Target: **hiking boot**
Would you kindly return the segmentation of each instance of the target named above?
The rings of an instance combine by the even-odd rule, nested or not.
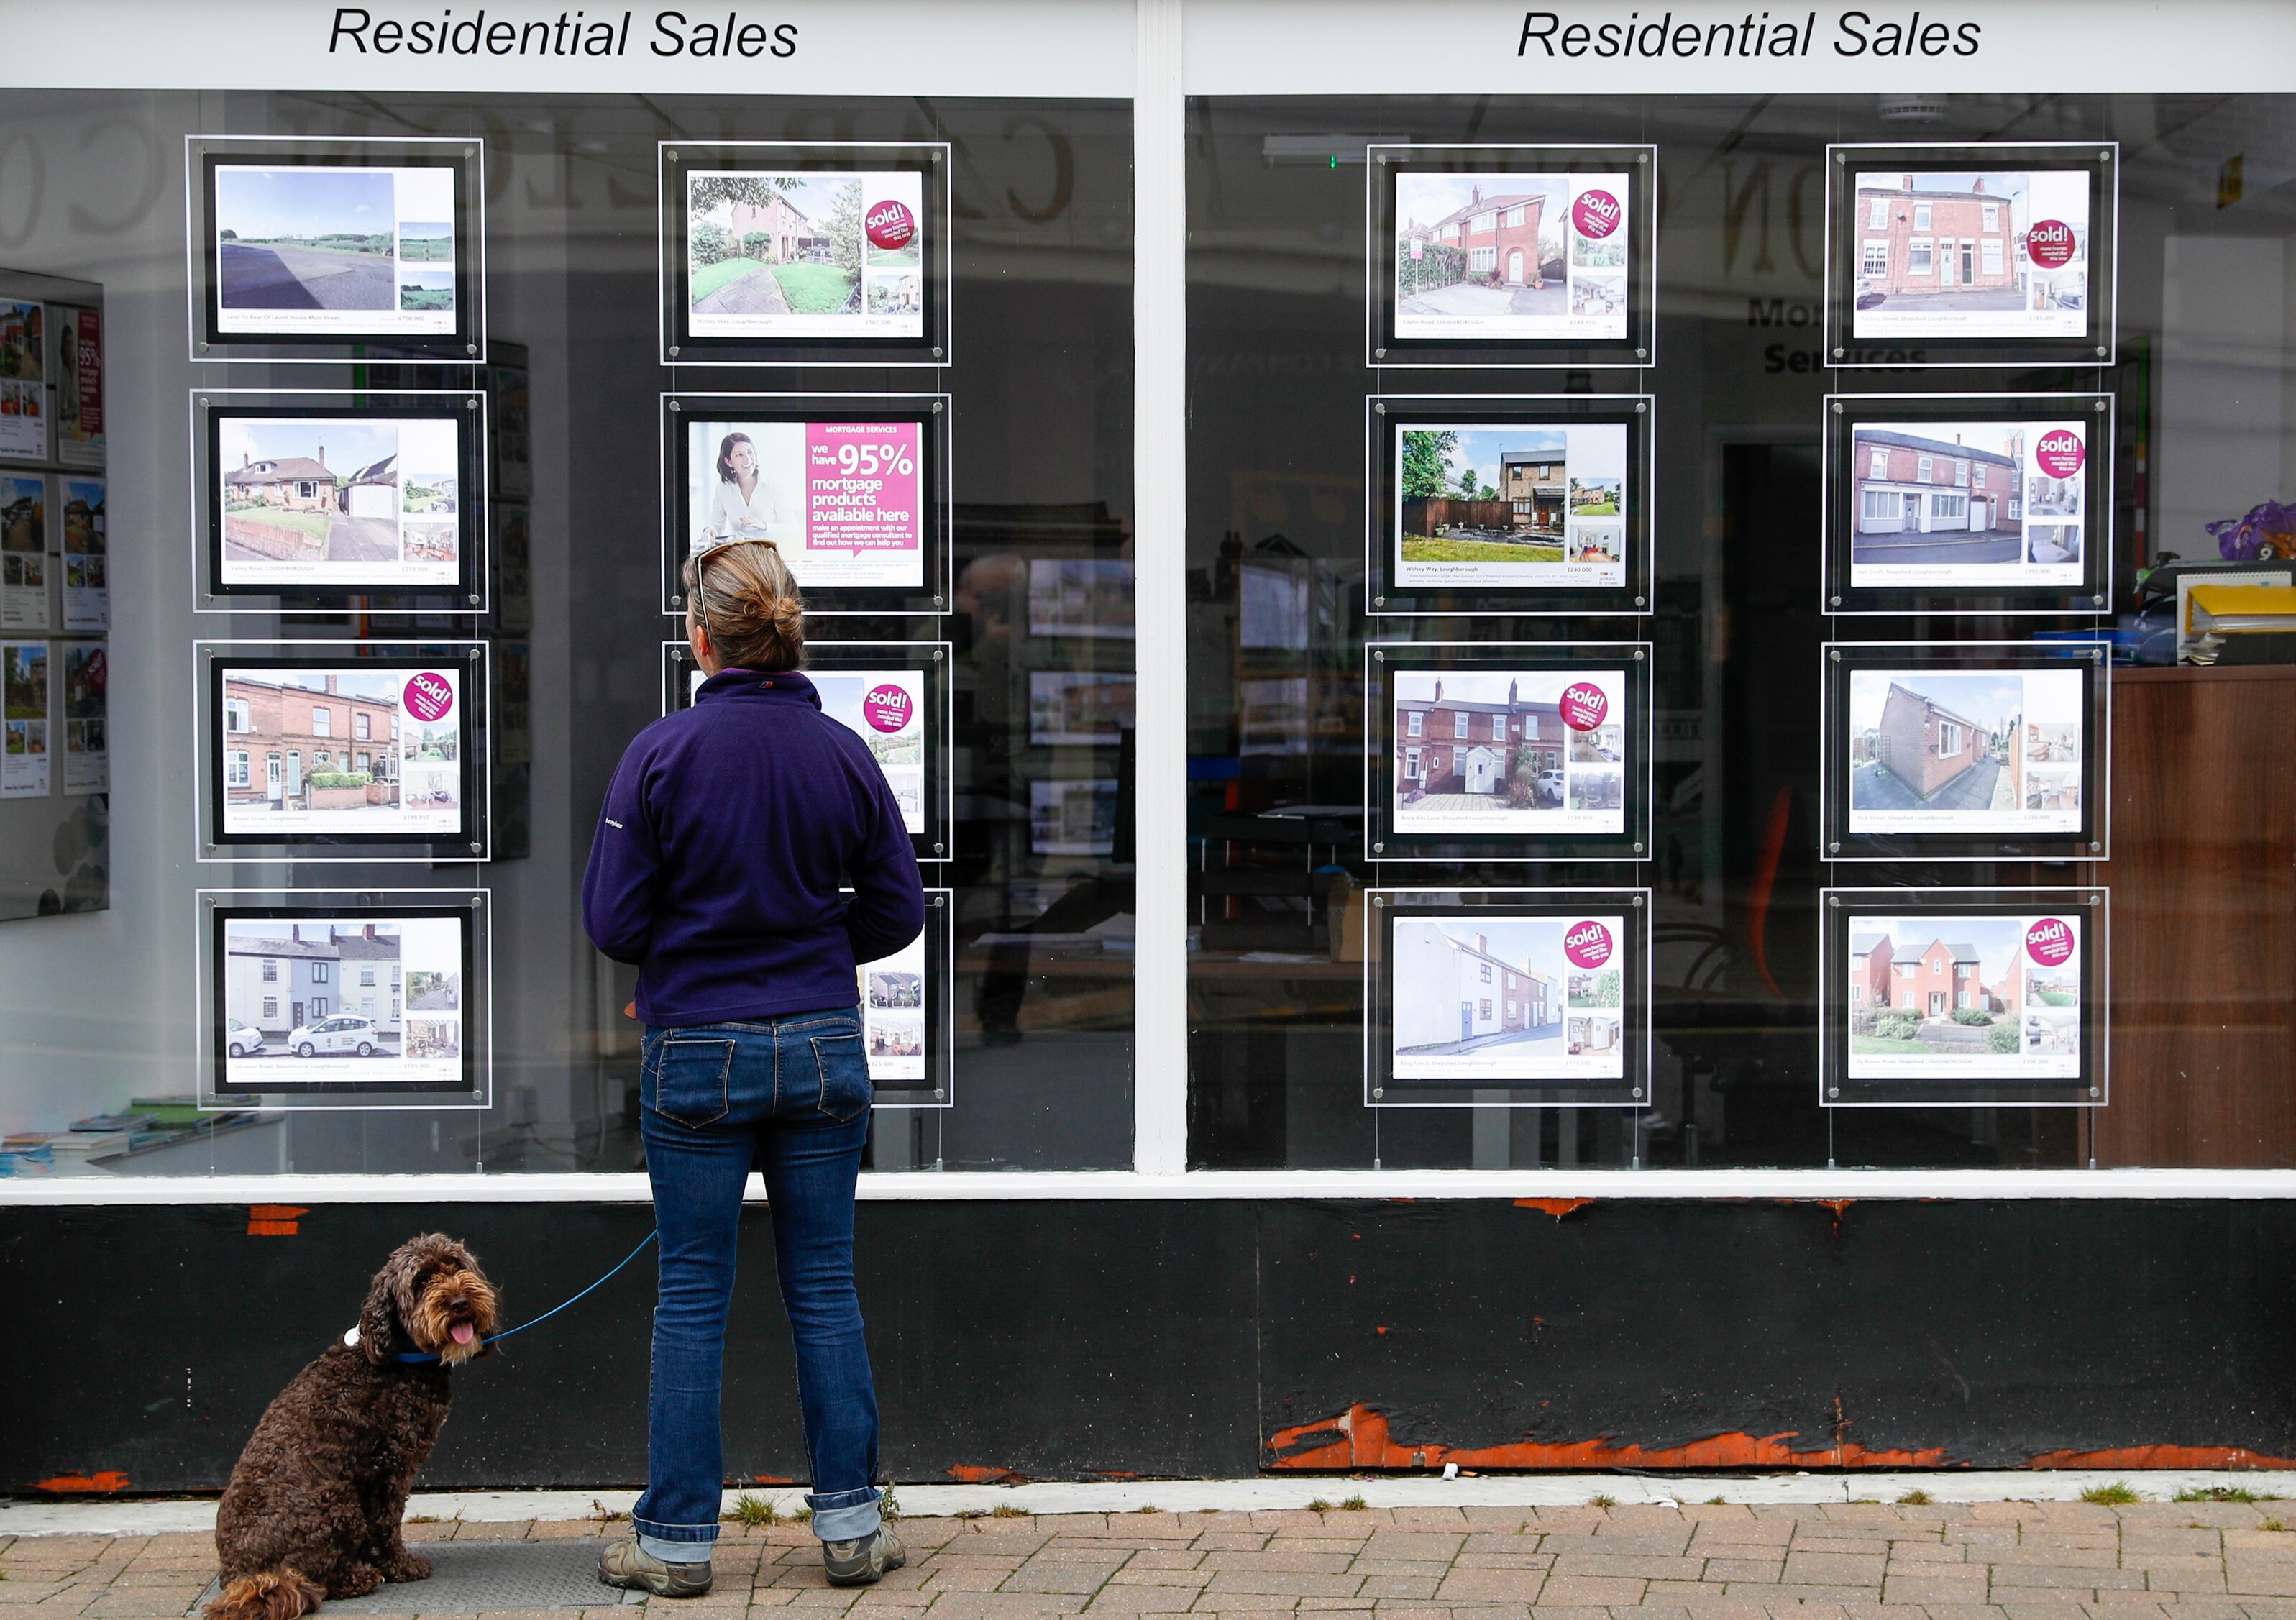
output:
[[[831,1586],[848,1587],[872,1584],[888,1572],[905,1567],[906,1550],[890,1526],[881,1526],[872,1536],[845,1541],[824,1541],[823,1544],[824,1568]]]
[[[699,1597],[709,1592],[713,1580],[711,1563],[707,1557],[696,1562],[665,1563],[648,1553],[633,1538],[611,1542],[600,1553],[599,1581],[623,1589],[641,1589],[654,1595],[675,1599]]]

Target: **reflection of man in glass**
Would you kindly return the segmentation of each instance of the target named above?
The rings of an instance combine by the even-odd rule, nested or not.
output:
[[[757,446],[748,434],[736,430],[723,436],[716,460],[717,484],[702,536],[711,542],[768,539],[783,542],[793,538],[794,523],[784,504],[785,493],[777,484],[762,479]]]

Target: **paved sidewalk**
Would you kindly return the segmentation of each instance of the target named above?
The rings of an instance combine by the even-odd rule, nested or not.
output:
[[[767,1609],[909,1620],[1044,1620],[1058,1616],[1230,1615],[1267,1620],[1270,1611],[1355,1614],[1402,1620],[2296,1620],[2296,1532],[2277,1527],[2296,1503],[2149,1503],[2130,1507],[1995,1501],[1933,1507],[1857,1504],[1385,1509],[903,1519],[910,1567],[859,1592],[826,1588],[816,1543],[802,1526],[726,1526],[710,1597],[661,1607],[686,1620],[734,1620]],[[168,1620],[184,1614],[215,1571],[210,1538],[189,1532],[144,1536],[23,1536],[0,1546],[0,1619]],[[408,1541],[593,1537],[603,1530],[595,1518],[569,1522],[409,1523]],[[512,1610],[492,1620],[629,1620],[603,1602],[598,1609]],[[408,1615],[423,1614],[422,1585],[404,1586]]]

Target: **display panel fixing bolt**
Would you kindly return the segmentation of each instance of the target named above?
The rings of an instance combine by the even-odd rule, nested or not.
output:
[[[1382,607],[1386,606],[1387,599],[1383,594],[1374,598],[1374,604],[1377,607]]]
[[[947,1093],[943,1088],[936,1088],[933,1092],[933,1097],[936,1101],[945,1100]]]
[[[1828,1091],[1828,1096],[1831,1098],[1838,1098],[1841,1094],[1839,1087],[1830,1087]]]
[[[668,404],[668,409],[674,414],[682,413],[682,402],[672,398]]]
[[[474,356],[480,352],[476,344],[466,344],[465,348],[467,356]]]
[[[1842,657],[1840,650],[1829,650],[1829,660],[1839,662]]]
[[[1838,347],[1833,350],[1833,356],[1837,359],[1842,358],[1845,355],[1846,351],[1843,348]]]
[[[1374,1099],[1379,1099],[1383,1098],[1384,1093],[1383,1087],[1374,1087],[1373,1090],[1373,1095]]]
[[[1383,852],[1384,847],[1383,841],[1375,841],[1372,847],[1374,853]]]
[[[940,842],[935,842],[932,847],[934,853],[938,855],[945,852],[945,845]]]
[[[2089,845],[2090,853],[2100,853],[2102,847],[2101,842],[2092,841]]]
[[[479,401],[474,397],[468,397],[465,403],[466,410],[476,410]]]
[[[668,353],[675,360],[681,353],[681,347],[674,344],[668,347]]]
[[[472,840],[470,844],[470,849],[474,854],[483,853],[483,844],[478,840]]]
[[[1838,909],[1841,903],[1840,896],[1828,896],[1828,904],[1830,907]]]
[[[2097,895],[2093,895],[2087,897],[2087,903],[2091,907],[2101,906],[2103,896]]]
[[[938,359],[944,357],[944,349],[939,346],[935,346],[930,351],[933,358]]]
[[[1634,852],[1639,854],[1644,852],[1644,845],[1641,842],[1635,842],[1632,847]]]
[[[2088,1089],[2088,1095],[2093,1098],[2096,1098],[2101,1096],[2101,1089],[2093,1086]]]
[[[1836,414],[1843,414],[1845,408],[1844,404],[1840,401],[1834,401],[1832,405],[1832,411]]]
[[[1374,350],[1375,358],[1383,360],[1387,355],[1387,349],[1383,348],[1378,348]],[[203,343],[201,347],[206,347]]]
[[[1828,599],[1831,606],[1838,607],[1841,605],[1842,600],[1838,594]]]
[[[1382,403],[1375,403],[1373,407],[1375,413],[1382,416],[1387,413],[1388,407]]]
[[[2107,403],[2104,399],[2099,398],[2093,403],[2093,411],[2098,413],[2102,413],[2107,409]]]
[[[467,659],[472,661],[479,660],[482,650],[475,646],[468,650],[466,655]]]
[[[665,160],[671,162],[679,161],[679,155],[676,150],[667,150],[664,154]]]
[[[477,593],[472,593],[467,598],[468,604],[474,607],[480,605],[480,598]]]
[[[2099,345],[2095,351],[2100,358],[2105,357],[2110,351],[2106,346]]]
[[[1838,854],[1841,850],[1841,847],[1840,843],[1834,842],[1828,845],[1828,853]]]

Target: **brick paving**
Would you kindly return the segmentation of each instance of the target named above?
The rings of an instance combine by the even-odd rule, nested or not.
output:
[[[1399,1620],[2296,1620],[2296,1533],[2278,1526],[2296,1504],[2152,1503],[2128,1507],[1997,1501],[1971,1504],[1395,1509],[903,1519],[911,1563],[874,1587],[848,1591],[825,1586],[816,1543],[802,1526],[726,1526],[710,1596],[673,1604],[681,1620],[742,1620],[764,1609],[898,1620],[1052,1620],[1057,1616],[1226,1616],[1267,1620],[1276,1611]],[[0,1540],[0,1619],[166,1620],[184,1615],[215,1570],[211,1538],[187,1533],[136,1536],[42,1536]],[[541,1539],[616,1533],[594,1518],[571,1522],[409,1523],[408,1541]],[[490,1620],[631,1620],[628,1608],[497,1611]],[[408,1616],[424,1615],[420,1583],[403,1587]]]

